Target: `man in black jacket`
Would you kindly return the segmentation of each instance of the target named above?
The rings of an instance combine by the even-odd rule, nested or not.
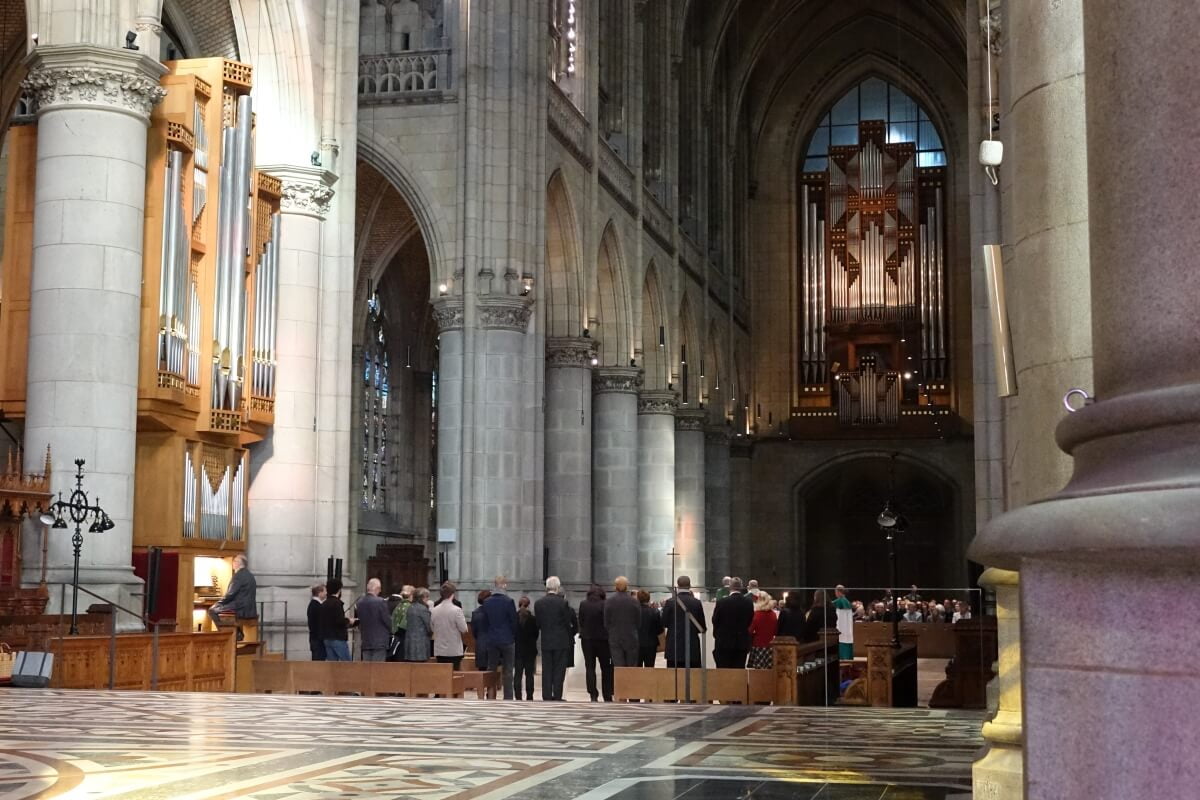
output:
[[[715,663],[718,668],[745,669],[751,643],[749,628],[754,616],[754,602],[744,594],[741,579],[735,578],[731,581],[730,594],[716,603],[712,620],[714,640],[714,655]]]
[[[233,611],[236,619],[254,619],[258,618],[256,598],[256,581],[247,566],[247,557],[243,554],[236,554],[233,559],[233,576],[227,588],[225,596],[216,604],[209,609],[209,614],[215,623],[221,612]]]
[[[558,577],[552,576],[546,580],[547,594],[534,603],[534,616],[541,639],[542,655],[542,701],[563,701],[563,688],[567,666],[573,654],[575,627],[572,623],[573,612],[561,592],[561,584]]]
[[[607,634],[610,655],[613,666],[630,667],[637,666],[639,646],[638,629],[641,618],[641,610],[637,601],[628,591],[628,579],[622,576],[617,578],[614,583],[614,592],[605,597],[603,619]]]
[[[342,581],[334,577],[327,585],[327,596],[318,613],[318,629],[325,647],[327,661],[351,661],[348,645],[348,630],[351,624],[345,615],[344,606],[340,598],[342,587]]]
[[[319,632],[319,611],[326,596],[326,588],[324,584],[318,584],[311,587],[312,597],[307,609],[307,618],[311,657],[312,661],[322,661],[326,660],[324,644]]]
[[[586,687],[592,701],[597,702],[602,693],[605,702],[612,702],[614,687],[614,676],[605,621],[605,592],[600,586],[593,584],[578,609],[578,620],[582,651],[584,655]],[[597,685],[595,670],[598,662],[601,676],[599,689]]]
[[[355,606],[355,615],[361,635],[361,661],[385,661],[391,636],[391,618],[387,610],[387,601],[380,596],[381,582],[376,578],[370,578],[367,583],[365,595],[359,598]]]
[[[680,576],[677,580],[677,591],[675,596],[666,600],[662,612],[663,622],[667,632],[665,655],[668,667],[702,667],[703,659],[700,643],[700,632],[707,630],[701,601],[692,594],[689,576]]]

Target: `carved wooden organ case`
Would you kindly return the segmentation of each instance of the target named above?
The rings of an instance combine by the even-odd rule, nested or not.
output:
[[[798,409],[801,418],[818,414],[802,410],[833,407],[842,425],[898,425],[904,406],[949,405],[950,369],[946,274],[945,167],[919,167],[913,143],[887,143],[883,121],[862,121],[859,126],[859,144],[830,147],[827,171],[801,173],[799,185]]]
[[[248,445],[263,438],[274,421],[281,189],[280,180],[254,169],[254,125],[251,66],[214,57],[168,63],[169,73],[160,81],[168,93],[152,114],[148,146],[144,254],[135,545],[245,547]]]

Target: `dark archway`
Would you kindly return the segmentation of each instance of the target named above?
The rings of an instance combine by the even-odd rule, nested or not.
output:
[[[935,472],[909,460],[892,460],[882,455],[869,455],[840,462],[823,470],[799,487],[797,520],[803,584],[811,586],[885,587],[889,580],[887,540],[876,524],[876,517],[890,498],[908,521],[908,530],[897,538],[897,583],[902,586],[944,587],[958,583],[961,569],[956,562],[957,493],[954,485]]]

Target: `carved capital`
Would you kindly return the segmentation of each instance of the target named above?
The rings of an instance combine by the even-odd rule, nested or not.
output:
[[[678,395],[672,390],[645,390],[639,393],[638,411],[639,415],[659,414],[664,415],[674,415],[678,405]]]
[[[597,350],[597,342],[591,338],[579,337],[551,337],[546,339],[546,368],[557,367],[584,368],[590,369]]]
[[[291,165],[267,165],[259,169],[279,179],[282,187],[280,203],[281,213],[311,216],[323,220],[328,214],[331,201],[334,195],[333,185],[338,178],[334,173],[319,167]]]
[[[635,367],[601,367],[595,370],[593,380],[593,394],[612,393],[636,394],[640,391],[643,381],[642,370]]]
[[[726,426],[709,426],[704,429],[706,444],[721,447],[728,447],[733,437],[730,429]]]
[[[999,56],[1003,54],[1003,18],[999,6],[991,9],[989,13],[981,16],[979,20],[980,38],[981,44],[986,47],[988,39],[988,30],[990,26],[991,46],[992,55]]]
[[[708,414],[702,409],[680,409],[675,412],[676,431],[693,432],[703,432]]]
[[[483,295],[478,299],[479,328],[486,329],[508,330],[520,333],[526,332],[532,311],[532,299],[528,297],[505,295]]]
[[[441,297],[433,303],[433,314],[440,334],[463,329],[464,325],[464,305],[461,297]]]
[[[54,45],[35,49],[28,58],[28,73],[21,87],[33,99],[38,113],[53,109],[76,108],[98,108],[130,114],[148,122],[152,107],[167,95],[157,80],[167,71],[163,65],[147,56],[132,51],[88,45]]]

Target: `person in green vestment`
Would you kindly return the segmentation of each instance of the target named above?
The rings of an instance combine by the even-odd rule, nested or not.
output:
[[[726,575],[722,580],[722,586],[717,590],[715,598],[716,600],[720,600],[730,595],[731,591],[731,584],[732,578]]]
[[[837,617],[837,625],[839,632],[839,660],[853,660],[854,655],[853,640],[853,606],[845,595],[845,589],[844,585],[837,585],[835,589],[836,598],[833,604]]]

